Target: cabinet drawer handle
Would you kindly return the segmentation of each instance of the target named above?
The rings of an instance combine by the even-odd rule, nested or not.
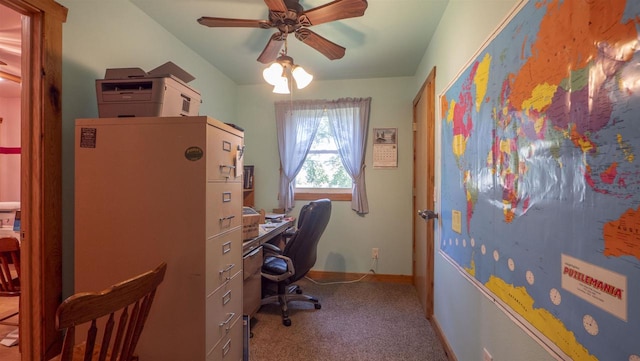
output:
[[[236,217],[234,216],[236,215],[231,215],[229,216],[220,218],[219,221],[222,222],[227,220],[231,220]]]
[[[235,267],[235,264],[231,264],[226,267],[226,268],[219,271],[219,274],[220,276],[225,273],[228,272]],[[226,277],[226,280],[230,280],[230,277]]]
[[[221,323],[220,322],[219,327],[222,327],[226,325],[234,318],[235,314],[236,313],[230,313],[227,315],[229,315],[227,319]]]

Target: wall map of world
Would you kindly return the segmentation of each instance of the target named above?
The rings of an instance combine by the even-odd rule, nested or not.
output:
[[[442,136],[442,221],[440,253],[494,300],[557,358],[581,360],[640,360],[640,167],[640,1],[628,0],[532,0],[520,2],[512,15],[473,58],[441,96]],[[460,229],[451,222],[459,215]]]

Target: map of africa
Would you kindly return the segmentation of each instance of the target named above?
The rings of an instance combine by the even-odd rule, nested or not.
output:
[[[640,1],[580,0],[531,0],[520,3],[513,15],[491,38],[441,96],[442,136],[442,205],[441,254],[455,265],[475,284],[492,294],[503,307],[558,358],[581,360],[640,360],[640,307],[640,200],[640,36]],[[462,215],[461,231],[451,223],[457,211]]]

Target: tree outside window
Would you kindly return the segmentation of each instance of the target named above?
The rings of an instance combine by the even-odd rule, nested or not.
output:
[[[325,116],[321,120],[310,150],[295,181],[297,191],[305,192],[309,189],[317,188],[324,189],[324,188],[335,189],[345,188],[350,192],[352,185],[352,180],[346,171],[340,158],[334,137],[331,131],[327,117]]]

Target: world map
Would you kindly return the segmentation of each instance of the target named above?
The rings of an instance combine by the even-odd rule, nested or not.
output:
[[[509,313],[557,358],[579,360],[640,360],[640,308],[630,306],[640,304],[640,113],[640,1],[580,0],[521,1],[510,18],[483,46],[441,96],[442,138],[442,202],[441,253],[475,284],[492,294]],[[456,212],[462,212],[462,231],[452,223]]]

